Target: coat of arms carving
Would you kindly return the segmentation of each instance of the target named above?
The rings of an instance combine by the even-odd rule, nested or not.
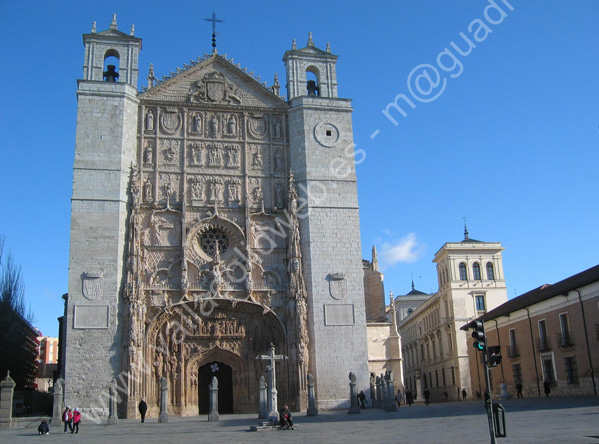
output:
[[[236,94],[237,90],[233,84],[227,80],[223,74],[217,71],[213,71],[205,75],[201,80],[194,82],[191,86],[191,91],[189,95],[189,101],[192,103],[201,102],[208,103],[231,104],[241,104],[241,98]]]
[[[103,273],[83,273],[82,278],[83,283],[82,288],[83,296],[89,300],[100,299],[103,295]]]
[[[330,273],[328,276],[329,285],[329,289],[331,297],[337,300],[345,299],[347,295],[347,282],[345,278],[346,277],[345,273]]]

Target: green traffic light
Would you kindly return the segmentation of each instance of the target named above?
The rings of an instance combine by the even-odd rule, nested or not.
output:
[[[485,348],[485,343],[481,342],[475,342],[474,341],[473,346],[476,350],[483,351]]]

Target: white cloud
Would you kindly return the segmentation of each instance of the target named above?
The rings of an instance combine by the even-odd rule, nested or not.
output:
[[[421,259],[425,252],[424,244],[421,243],[417,238],[416,233],[409,233],[408,235],[402,238],[383,243],[379,254],[381,262],[385,266],[391,266],[400,263],[413,263]]]

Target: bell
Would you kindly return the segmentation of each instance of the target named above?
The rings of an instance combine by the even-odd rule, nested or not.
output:
[[[103,72],[103,76],[106,82],[117,82],[119,75],[117,71],[116,73],[116,69],[115,65],[108,65],[107,67],[107,71]]]
[[[316,85],[316,82],[313,80],[309,80],[307,83],[308,96],[318,96],[319,89]]]

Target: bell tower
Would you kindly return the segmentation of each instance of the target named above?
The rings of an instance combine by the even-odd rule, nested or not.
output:
[[[298,191],[300,231],[308,302],[310,337],[311,371],[315,378],[318,407],[325,409],[350,407],[347,400],[348,376],[352,371],[359,387],[367,387],[369,383],[363,274],[351,111],[351,100],[337,97],[336,58],[331,52],[330,45],[324,50],[317,48],[310,33],[306,48],[298,49],[294,41],[291,49],[283,57],[286,66],[289,107],[290,167],[295,175]]]
[[[129,210],[128,193],[131,169],[135,162],[138,109],[137,89],[138,57],[142,40],[135,37],[133,25],[129,34],[117,30],[116,14],[108,30],[96,33],[95,21],[91,33],[82,35],[85,51],[83,78],[78,80],[77,98],[78,106],[71,218],[68,296],[65,319],[67,334],[65,374],[65,402],[72,405],[77,404],[93,415],[104,416],[107,412],[107,406],[102,397],[111,381],[119,376],[121,369],[122,351],[120,339],[123,320],[123,303],[122,299],[127,218]],[[78,399],[79,393],[86,393],[85,399]]]

